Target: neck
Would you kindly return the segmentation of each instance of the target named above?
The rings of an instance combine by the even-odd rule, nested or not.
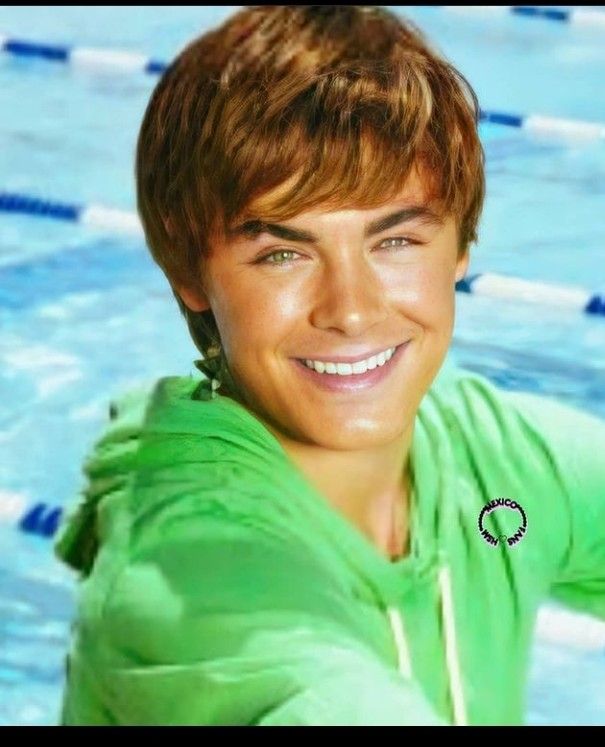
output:
[[[329,504],[353,524],[376,548],[386,558],[393,560],[408,554],[409,534],[408,526],[410,483],[410,454],[413,432],[413,421],[399,439],[393,442],[369,450],[345,451],[335,451],[291,440],[272,429],[286,452],[312,485],[322,494]]]

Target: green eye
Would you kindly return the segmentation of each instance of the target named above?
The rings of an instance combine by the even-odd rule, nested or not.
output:
[[[284,259],[284,255],[295,255],[296,252],[289,250],[277,250],[261,257],[255,263],[261,263],[279,265],[287,264],[288,262],[287,257]],[[271,257],[277,257],[283,259],[285,261],[270,261]]]

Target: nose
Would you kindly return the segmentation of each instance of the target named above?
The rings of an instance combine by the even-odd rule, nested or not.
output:
[[[315,327],[326,330],[334,330],[351,337],[362,336],[374,326],[380,324],[387,318],[388,312],[387,289],[379,276],[363,256],[354,256],[352,251],[345,257],[325,268],[319,279],[318,286],[314,295],[316,300],[313,308],[311,321]]]

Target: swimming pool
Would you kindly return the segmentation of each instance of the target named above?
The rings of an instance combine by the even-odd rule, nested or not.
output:
[[[73,500],[82,483],[81,462],[105,420],[109,397],[147,378],[194,372],[192,360],[198,357],[164,279],[137,238],[98,233],[69,224],[3,213],[0,217],[0,446],[0,496],[19,495],[26,501],[61,505]],[[93,74],[42,60],[13,58],[0,56],[1,161],[0,189],[52,198],[63,202],[100,203],[131,211],[134,204],[132,156],[141,116],[156,78],[140,74]],[[605,143],[538,138],[503,126],[481,125],[487,158],[488,192],[479,245],[474,247],[470,273],[491,272],[605,292]],[[462,16],[439,8],[403,8],[473,83],[483,108],[605,122],[605,98],[597,96],[605,70],[605,31],[510,16]],[[452,355],[458,363],[484,374],[503,387],[544,393],[605,417],[605,320],[538,304],[523,304],[459,294]],[[69,627],[73,609],[73,578],[50,556],[48,539],[18,532],[11,524],[0,521],[0,724],[51,724],[57,721]],[[0,8],[0,29],[8,35],[65,44],[134,49],[167,61],[192,37],[231,13],[234,7]],[[583,652],[571,646],[537,641],[531,676],[528,719],[530,723],[605,724],[605,652]]]

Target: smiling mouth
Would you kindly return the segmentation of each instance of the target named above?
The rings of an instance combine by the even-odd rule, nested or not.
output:
[[[399,345],[387,348],[377,354],[353,361],[344,361],[336,359],[331,361],[296,358],[296,360],[310,369],[320,374],[325,374],[333,376],[357,376],[362,375],[369,371],[385,366],[396,353],[401,346],[407,343],[402,343]]]
[[[353,364],[347,363],[331,363],[320,364],[319,368],[324,370],[317,370],[314,365],[309,366],[305,360],[296,358],[293,360],[297,368],[306,379],[314,383],[323,389],[334,392],[340,392],[363,390],[374,386],[386,379],[395,368],[397,363],[404,355],[411,341],[409,340],[389,350],[393,351],[389,357],[382,353],[378,356],[373,356],[374,360],[367,359],[372,367],[358,372],[353,372]]]

